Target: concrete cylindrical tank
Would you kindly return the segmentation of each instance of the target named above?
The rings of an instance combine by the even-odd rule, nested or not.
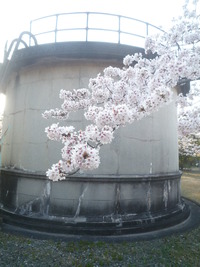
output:
[[[143,51],[142,49],[125,45],[108,43],[88,42],[68,42],[34,46],[15,51],[9,65],[2,89],[6,93],[7,101],[3,124],[3,136],[1,178],[1,199],[3,214],[5,222],[19,224],[27,227],[31,225],[40,230],[60,231],[66,233],[108,234],[144,231],[173,224],[182,220],[188,215],[180,194],[180,175],[178,163],[177,126],[176,106],[174,102],[162,108],[157,112],[142,120],[116,131],[115,138],[111,144],[103,147],[101,151],[101,164],[98,170],[70,177],[66,181],[56,182],[49,181],[45,175],[46,170],[59,160],[61,145],[47,139],[44,129],[55,120],[43,120],[42,113],[47,109],[59,107],[61,103],[58,96],[61,88],[69,90],[76,88],[87,87],[89,78],[94,77],[106,67],[110,65],[118,67],[122,66],[122,60],[125,55]],[[83,114],[81,112],[73,115],[67,123],[79,129],[84,127]]]

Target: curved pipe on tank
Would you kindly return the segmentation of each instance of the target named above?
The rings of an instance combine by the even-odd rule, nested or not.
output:
[[[4,60],[8,59],[10,53],[14,45],[14,44],[18,42],[18,38],[17,38],[13,40],[10,45],[8,51],[6,51],[5,55]],[[22,40],[19,42],[23,44],[26,49],[28,46],[25,41]]]
[[[16,51],[19,47],[20,43],[22,43],[26,49],[28,47],[27,43],[24,41],[22,39],[25,34],[29,35],[29,37],[33,39],[35,45],[37,45],[37,41],[35,36],[31,33],[27,31],[25,31],[21,33],[18,38],[17,38],[12,41],[6,54],[6,58],[7,60],[9,56],[15,43],[16,43],[14,51]]]
[[[8,51],[4,51],[4,68],[2,68],[2,72],[0,74],[0,84],[3,84],[7,72],[9,67],[9,63],[8,59],[12,50],[15,44],[15,47],[13,51],[13,53],[17,50],[18,50],[20,44],[23,44],[25,48],[29,48],[28,47],[27,43],[23,40],[22,39],[25,34],[29,35],[30,40],[32,38],[34,42],[34,45],[37,45],[37,40],[35,36],[30,32],[26,31],[25,31],[21,33],[18,38],[14,39],[11,43],[8,49]]]

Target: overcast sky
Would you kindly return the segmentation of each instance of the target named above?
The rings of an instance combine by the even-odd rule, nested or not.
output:
[[[163,25],[165,28],[171,22],[172,18],[181,14],[183,4],[185,0],[119,0],[68,0],[32,0],[34,1],[26,0],[1,0],[0,17],[0,63],[2,60],[4,47],[6,40],[11,40],[19,36],[20,33],[25,30],[29,30],[30,21],[34,19],[48,15],[59,13],[63,13],[79,11],[91,11],[104,12],[118,14],[140,19],[151,23],[157,26]]]

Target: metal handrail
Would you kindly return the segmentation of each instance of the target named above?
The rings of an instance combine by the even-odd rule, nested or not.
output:
[[[88,37],[90,32],[93,31],[97,31],[112,32],[117,33],[118,37],[118,42],[120,45],[121,41],[121,35],[124,34],[140,38],[145,39],[145,37],[149,35],[149,32],[150,28],[157,29],[155,30],[162,31],[160,28],[150,23],[137,19],[125,16],[113,14],[97,12],[72,12],[70,13],[63,13],[46,16],[32,20],[30,23],[30,32],[36,36],[40,36],[49,33],[54,33],[54,41],[57,42],[57,33],[63,31],[71,31],[84,30],[85,32],[85,40],[83,41],[89,41]],[[99,28],[90,26],[90,19],[91,15],[96,15],[109,16],[112,20],[112,17],[116,17],[118,21],[118,26],[116,29],[110,28]],[[58,26],[59,18],[62,16],[68,16],[71,15],[85,15],[85,25],[82,26],[84,27],[68,27],[59,29]],[[145,26],[145,33],[140,35],[131,31],[123,31],[121,28],[122,20],[128,20],[129,22],[133,21]],[[33,24],[36,22],[48,19],[55,17],[55,23],[54,28],[49,31],[33,32]]]
[[[150,27],[159,31],[164,31],[156,26],[147,22],[137,19],[125,16],[113,14],[97,12],[72,12],[70,13],[61,13],[42,17],[31,21],[30,24],[30,32],[22,32],[18,39],[13,40],[10,45],[8,50],[4,54],[4,62],[6,62],[10,56],[10,59],[14,53],[12,48],[14,47],[14,51],[18,50],[21,43],[26,48],[29,46],[37,45],[39,44],[38,40],[39,36],[51,33],[55,34],[54,35],[54,43],[58,42],[57,37],[58,32],[71,31],[85,31],[85,42],[89,42],[89,34],[91,31],[113,32],[117,34],[117,44],[121,44],[121,37],[123,34],[139,38],[144,40],[149,34]],[[59,19],[62,16],[68,16],[70,15],[85,15],[85,24],[81,27],[58,27]],[[117,18],[117,25],[114,29],[110,27],[98,27],[94,27],[90,26],[90,19],[92,15],[97,15],[106,16],[111,18],[113,17]],[[55,18],[54,28],[48,31],[33,32],[33,24],[38,21],[45,20],[49,18]],[[145,26],[145,34],[139,34],[133,31],[125,30],[127,29],[122,29],[122,21],[126,19],[129,23],[133,21]],[[29,42],[28,44],[24,41],[22,39],[25,34],[29,36]],[[51,42],[44,42],[47,43],[53,43]],[[102,41],[101,39],[97,41]],[[45,21],[42,23],[45,24]],[[122,43],[125,44],[127,43]]]
[[[128,35],[134,37],[139,38],[144,40],[147,35],[148,37],[150,28],[154,29],[158,31],[164,31],[156,26],[147,22],[137,19],[125,16],[113,14],[97,12],[72,12],[70,13],[63,13],[51,15],[35,19],[30,22],[30,32],[25,31],[20,34],[19,38],[12,41],[8,49],[6,48],[4,52],[4,61],[3,66],[0,72],[0,83],[4,81],[7,72],[9,68],[10,60],[15,52],[16,50],[20,49],[20,45],[24,45],[25,49],[31,46],[35,46],[41,44],[38,42],[39,36],[51,33],[55,36],[53,42],[59,42],[57,36],[59,32],[68,31],[85,31],[85,37],[84,41],[89,43],[90,39],[89,36],[91,31],[96,32],[102,31],[103,32],[115,32],[117,41],[110,41],[113,43],[124,44],[128,44],[122,42],[122,35]],[[85,16],[85,20],[84,24],[79,27],[67,27],[64,25],[59,26],[59,20],[61,16],[69,16],[78,15],[81,17],[83,15]],[[114,28],[108,25],[100,27],[96,27],[93,25],[91,25],[91,16],[95,16],[96,21],[98,21],[98,15],[106,16],[110,19],[111,23],[115,17],[116,19],[116,25]],[[47,25],[47,18],[55,18],[53,28],[47,31],[37,31],[41,28],[38,27],[36,32],[33,31],[33,25],[38,21],[42,21],[43,25]],[[128,27],[123,28],[123,22],[127,22],[129,23],[133,22],[140,23],[137,25],[144,25],[144,33],[139,33],[133,30],[129,31]],[[24,35],[28,35],[28,43],[23,40]],[[133,43],[128,45],[136,46]],[[45,43],[53,43],[46,41],[45,39]],[[105,41],[100,39],[99,41]],[[105,42],[109,42],[106,39]]]

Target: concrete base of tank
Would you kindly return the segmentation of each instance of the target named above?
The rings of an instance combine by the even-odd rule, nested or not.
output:
[[[180,173],[173,173],[161,175],[130,176],[116,177],[112,176],[72,177],[65,181],[57,182],[48,181],[45,176],[13,170],[1,169],[1,191],[2,215],[4,223],[45,232],[53,233],[91,235],[117,235],[146,232],[171,226],[179,223],[187,219],[190,213],[189,207],[180,199]]]

